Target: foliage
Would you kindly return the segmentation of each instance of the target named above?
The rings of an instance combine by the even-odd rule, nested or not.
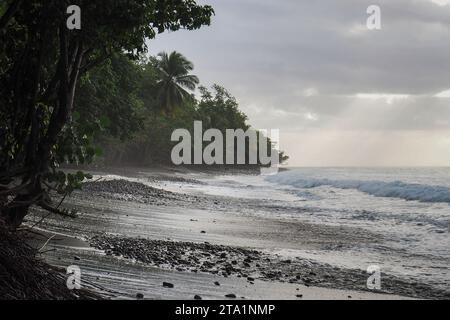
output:
[[[188,73],[194,69],[193,63],[189,61],[181,54],[175,51],[169,54],[162,52],[158,54],[159,59],[154,60],[158,78],[157,84],[158,94],[158,98],[160,106],[166,113],[170,114],[185,101],[193,96],[188,92],[195,90],[196,86],[199,82],[197,76]]]
[[[136,60],[147,50],[146,41],[167,30],[174,31],[182,28],[192,30],[209,24],[213,11],[212,7],[197,5],[194,0],[117,0],[106,2],[99,0],[2,0],[0,4],[0,112],[0,217],[13,227],[21,223],[30,205],[35,204],[56,213],[65,214],[51,206],[50,190],[68,192],[79,186],[86,174],[67,175],[58,172],[59,165],[64,161],[79,163],[91,161],[96,152],[92,144],[95,130],[104,126],[113,135],[126,136],[132,123],[121,124],[123,120],[135,121],[134,117],[126,117],[138,111],[139,103],[132,91],[124,95],[122,100],[114,100],[126,90],[128,79],[119,77],[108,82],[108,65],[97,74],[100,78],[96,79],[88,72],[108,60],[117,75],[120,68],[132,68],[136,66],[115,60],[114,53],[125,54],[128,58]],[[69,5],[79,5],[82,9],[82,29],[69,31],[66,26],[67,15],[66,10]],[[110,89],[116,90],[112,96],[92,94],[99,100],[83,101],[83,96],[76,93],[76,88],[105,94]],[[105,102],[111,107],[110,112],[100,113],[99,103]],[[125,75],[135,75],[130,70],[125,70]],[[92,103],[92,112],[86,112]],[[125,111],[125,106],[132,106]]]
[[[139,95],[144,106],[144,120],[141,128],[137,131],[132,139],[121,142],[111,136],[103,135],[99,142],[105,151],[103,159],[105,164],[112,165],[124,164],[144,166],[158,164],[171,165],[171,150],[177,142],[171,142],[171,135],[174,130],[180,128],[188,129],[192,134],[194,121],[202,121],[204,130],[212,128],[219,129],[225,135],[226,129],[241,129],[246,130],[251,129],[247,122],[248,118],[239,108],[237,100],[224,88],[216,84],[212,86],[211,91],[204,87],[199,87],[200,95],[199,100],[189,98],[182,101],[181,106],[170,113],[160,112],[158,97],[158,71],[153,70],[158,67],[152,63],[142,66],[142,83]],[[280,152],[280,163],[287,160],[287,156]],[[271,142],[268,138],[268,149],[270,150]]]

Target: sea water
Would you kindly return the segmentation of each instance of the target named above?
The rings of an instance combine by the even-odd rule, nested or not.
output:
[[[350,267],[362,267],[370,263],[381,265],[382,270],[406,277],[413,281],[426,282],[450,290],[450,168],[295,168],[264,179],[271,184],[273,189],[291,194],[302,200],[298,205],[312,209],[298,212],[298,219],[305,219],[314,223],[362,228],[379,236],[380,240],[368,245],[357,246],[344,252],[327,253],[318,256],[326,262],[340,264]]]

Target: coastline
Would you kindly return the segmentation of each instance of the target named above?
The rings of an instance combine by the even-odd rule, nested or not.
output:
[[[75,220],[62,220],[50,217],[39,227],[41,231],[59,233],[46,245],[49,249],[43,256],[50,264],[63,267],[73,264],[80,265],[87,285],[111,298],[133,299],[139,294],[149,299],[193,299],[195,294],[205,299],[223,299],[228,294],[247,299],[377,299],[442,298],[443,294],[424,285],[406,282],[391,275],[383,275],[383,288],[378,292],[369,291],[366,286],[367,274],[364,270],[351,270],[298,257],[290,258],[278,254],[280,250],[299,249],[316,250],[324,246],[349,246],[366,241],[373,241],[377,236],[356,228],[334,227],[279,219],[276,214],[278,208],[272,203],[259,199],[239,198],[184,192],[183,188],[188,188],[214,177],[211,173],[157,169],[131,170],[127,172],[100,172],[105,179],[90,185],[83,191],[74,193],[64,204],[69,208],[77,208],[82,214]],[[26,225],[31,226],[45,213],[36,210]],[[275,215],[262,217],[252,214],[264,210]],[[172,283],[174,288],[163,287],[163,282]],[[77,239],[62,243],[66,239]],[[175,187],[182,190],[174,192]]]

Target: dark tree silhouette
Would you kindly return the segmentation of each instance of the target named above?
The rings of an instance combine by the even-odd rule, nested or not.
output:
[[[115,52],[123,53],[135,60],[146,51],[146,41],[167,30],[175,31],[181,28],[192,30],[209,24],[213,11],[210,6],[200,6],[193,0],[117,0],[113,1],[89,0],[14,0],[0,2],[0,105],[0,218],[13,227],[20,225],[30,206],[34,204],[57,214],[69,214],[54,207],[49,196],[51,189],[60,193],[71,192],[87,176],[80,172],[76,174],[65,174],[57,170],[62,161],[85,162],[92,158],[93,153],[88,144],[79,144],[80,139],[71,124],[77,85],[81,76],[96,66],[100,65]],[[66,24],[68,5],[78,5],[82,11],[82,30],[68,30]],[[70,134],[73,139],[61,139]]]

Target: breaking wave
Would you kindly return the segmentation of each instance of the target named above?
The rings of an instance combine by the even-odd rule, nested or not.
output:
[[[450,203],[450,187],[426,185],[410,183],[406,183],[399,181],[386,182],[382,181],[345,180],[333,180],[327,179],[307,178],[298,172],[288,171],[267,178],[268,181],[280,184],[292,186],[297,188],[306,189],[324,186],[328,186],[343,189],[353,189],[378,197],[398,198],[408,200],[414,200],[422,202],[435,203],[439,202]]]

